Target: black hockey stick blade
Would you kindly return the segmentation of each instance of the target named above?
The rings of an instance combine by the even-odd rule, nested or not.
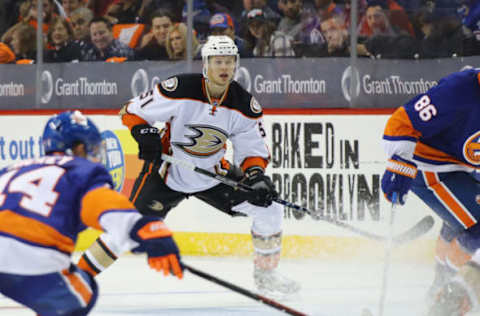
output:
[[[278,310],[290,315],[299,316],[306,316],[307,314],[297,311],[276,301],[255,293],[236,285],[204,272],[190,266],[182,262],[183,267],[188,271],[202,278],[222,286],[243,295],[262,303],[270,306]]]
[[[434,223],[434,218],[430,215],[428,215],[423,218],[416,224],[412,227],[403,233],[399,235],[393,237],[393,245],[398,246],[406,243],[416,239],[425,234],[433,227]]]

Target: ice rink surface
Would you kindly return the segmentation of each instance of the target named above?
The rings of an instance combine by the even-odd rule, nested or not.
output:
[[[125,255],[99,277],[100,295],[95,308],[90,315],[97,316],[124,316],[128,315],[141,316],[166,315],[182,316],[190,315],[213,316],[228,315],[236,316],[247,315],[287,315],[270,307],[186,272],[184,279],[179,281],[171,276],[165,277],[148,268],[143,256]],[[310,259],[283,260],[279,268],[282,273],[298,280],[302,286],[300,293],[294,297],[276,299],[283,304],[309,315],[326,316],[363,316],[362,309],[368,308],[377,316],[382,278],[383,262],[371,262],[352,260],[340,262]],[[391,262],[384,316],[421,316],[425,293],[433,277],[432,263]],[[183,257],[184,261],[193,267],[243,287],[251,291],[255,291],[252,276],[253,269],[251,260],[246,258],[216,257]],[[0,316],[13,316],[34,315],[34,313],[0,295]]]

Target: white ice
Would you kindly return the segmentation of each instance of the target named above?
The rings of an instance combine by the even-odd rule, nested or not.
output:
[[[148,268],[144,256],[125,255],[106,271],[97,278],[100,288],[100,295],[95,308],[90,315],[95,316],[121,316],[132,315],[137,316],[170,315],[178,316],[189,315],[233,315],[283,315],[280,311],[191,274],[187,272],[183,280],[179,281],[171,276],[166,277]],[[308,315],[327,316],[362,316],[362,309],[368,308],[377,316],[382,278],[383,262],[370,262],[353,258],[342,262],[317,259],[301,259],[283,260],[279,268],[282,273],[299,281],[303,285],[300,293],[294,297],[276,300],[283,304]],[[402,262],[391,262],[384,316],[409,316],[422,315],[424,296],[433,276],[433,262],[416,263]],[[183,257],[183,261],[198,269],[243,287],[254,292],[251,260],[245,258],[206,257]],[[34,313],[7,298],[0,296],[0,316],[13,316],[34,315]]]

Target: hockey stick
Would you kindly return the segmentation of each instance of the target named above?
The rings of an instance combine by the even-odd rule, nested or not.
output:
[[[392,196],[392,201],[390,210],[389,233],[388,232],[389,237],[385,245],[385,254],[383,274],[379,305],[379,316],[383,316],[386,297],[388,278],[388,273],[390,268],[392,248],[393,248],[393,237],[394,221],[395,217],[397,196],[399,195],[395,191]]]
[[[196,166],[188,161],[181,160],[165,154],[162,154],[162,159],[172,164],[178,165],[184,168],[189,169],[219,181],[234,188],[246,191],[252,191],[251,187],[242,183]],[[433,216],[426,216],[413,227],[402,234],[394,237],[393,242],[395,246],[411,240],[413,240],[426,233],[433,225]],[[369,232],[332,218],[322,217],[320,219],[353,232],[370,239],[380,241],[387,241],[386,237],[375,234]],[[294,208],[294,209],[305,212],[311,215],[312,213],[310,210],[304,207],[284,200],[277,197],[274,201],[288,207]]]
[[[194,268],[182,262],[183,267],[190,272],[200,277],[217,284],[243,295],[262,303],[270,306],[278,310],[290,315],[299,316],[306,316],[307,314],[297,311],[291,308],[273,300],[258,294],[252,292],[236,285]]]

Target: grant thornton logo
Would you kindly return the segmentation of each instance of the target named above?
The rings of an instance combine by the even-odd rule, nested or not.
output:
[[[249,92],[251,92],[251,77],[249,72],[247,68],[243,67],[239,67],[235,74],[234,79],[236,81]]]
[[[53,94],[53,80],[51,72],[47,70],[44,70],[41,75],[41,101],[44,105],[50,101]]]
[[[149,83],[148,76],[147,72],[144,69],[140,68],[134,73],[132,77],[130,86],[133,97],[135,97],[147,91],[149,87]]]
[[[354,97],[358,97],[360,93],[360,78],[359,73],[357,69],[350,66],[348,66],[343,73],[341,80],[341,86],[344,98],[348,101],[350,102],[352,98],[351,93],[352,89],[351,88],[352,84],[354,84],[353,89]],[[351,79],[354,78],[354,80]]]

